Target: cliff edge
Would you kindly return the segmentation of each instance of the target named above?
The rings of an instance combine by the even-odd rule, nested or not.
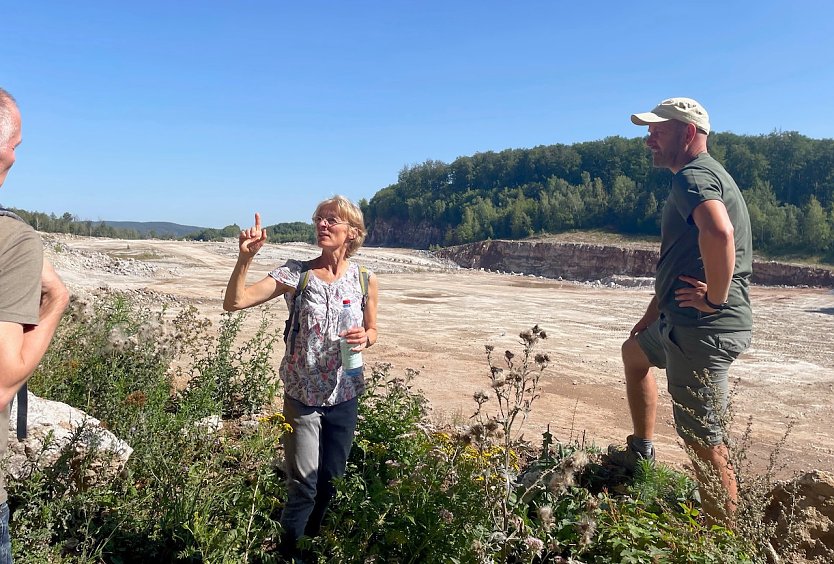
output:
[[[435,252],[437,256],[451,260],[461,267],[522,273],[552,278],[558,278],[581,281],[602,279],[613,276],[653,277],[660,247],[634,248],[595,244],[567,242],[491,240],[445,248]],[[834,269],[768,261],[754,261],[752,282],[756,284],[796,286],[834,287]]]

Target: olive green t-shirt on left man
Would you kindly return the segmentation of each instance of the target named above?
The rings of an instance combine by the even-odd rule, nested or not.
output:
[[[0,321],[28,325],[37,325],[39,320],[39,309],[43,260],[43,246],[36,232],[28,225],[11,217],[0,216]],[[8,448],[10,407],[6,404],[0,412],[0,460],[4,459]],[[0,467],[0,504],[7,500],[4,482],[5,469]]]

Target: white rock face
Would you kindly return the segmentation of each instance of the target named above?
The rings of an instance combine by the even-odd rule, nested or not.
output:
[[[104,454],[86,470],[82,480],[102,481],[120,473],[133,451],[132,447],[101,426],[100,421],[64,403],[44,399],[28,392],[28,437],[22,441],[18,441],[16,434],[17,414],[17,400],[11,410],[9,437],[9,458],[5,469],[12,478],[20,478],[28,474],[33,463],[42,468],[53,465],[79,428],[84,428],[76,445],[74,455],[81,457],[93,447]]]

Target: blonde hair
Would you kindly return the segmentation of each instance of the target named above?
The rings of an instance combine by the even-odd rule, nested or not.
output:
[[[345,220],[356,233],[354,238],[348,241],[347,246],[347,257],[351,256],[362,246],[367,234],[362,211],[358,206],[345,197],[340,195],[336,195],[321,202],[317,206],[313,216],[319,216],[322,209],[326,207],[334,207],[338,212],[339,218]]]

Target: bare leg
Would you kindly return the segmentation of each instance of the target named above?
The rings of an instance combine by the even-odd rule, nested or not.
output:
[[[633,424],[634,435],[641,438],[651,440],[654,435],[658,393],[655,379],[651,372],[651,364],[639,344],[636,338],[631,337],[622,344],[622,352],[626,381],[626,391]]]
[[[699,460],[693,460],[707,526],[715,524],[729,527],[733,527],[733,517],[737,504],[738,498],[736,478],[734,470],[729,461],[729,453],[725,445],[711,446],[705,446],[697,443],[687,442],[688,446]],[[720,484],[721,491],[715,491]]]

